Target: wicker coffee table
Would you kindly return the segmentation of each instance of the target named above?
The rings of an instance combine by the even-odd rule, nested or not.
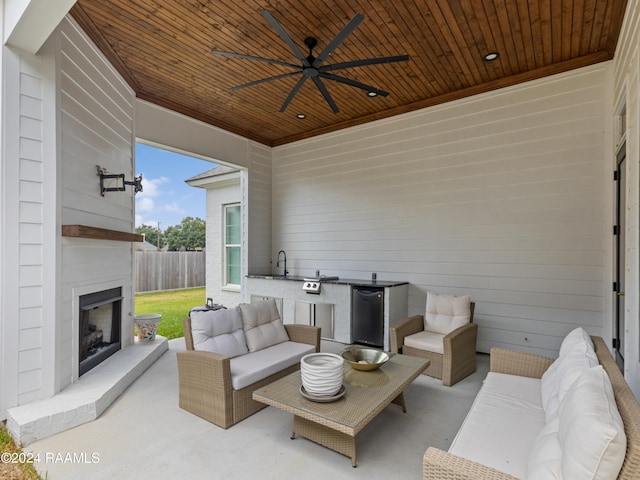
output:
[[[391,403],[397,403],[406,412],[403,391],[429,364],[430,360],[399,354],[395,354],[379,369],[367,372],[355,370],[345,363],[344,385],[346,390],[345,395],[337,401],[329,403],[320,403],[305,399],[300,392],[301,383],[300,372],[295,372],[253,392],[253,399],[293,414],[292,440],[297,434],[351,458],[353,467],[356,467],[356,448],[355,437],[378,413]]]

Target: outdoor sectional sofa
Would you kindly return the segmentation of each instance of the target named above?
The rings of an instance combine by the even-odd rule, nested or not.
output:
[[[640,480],[640,407],[601,337],[590,337],[580,327],[570,333],[564,340],[557,360],[529,353],[495,348],[491,350],[489,373],[448,452],[429,447],[423,458],[423,479],[550,479],[555,478],[574,479],[578,478]]]
[[[232,308],[206,311],[192,311],[189,317],[183,319],[186,350],[177,353],[179,384],[179,406],[184,409],[225,429],[267,406],[252,399],[252,392],[299,369],[301,357],[309,353],[318,352],[320,347],[320,328],[304,325],[283,325],[274,300],[265,300]]]

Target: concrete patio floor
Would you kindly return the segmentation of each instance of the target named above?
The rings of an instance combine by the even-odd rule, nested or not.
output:
[[[439,380],[421,374],[405,391],[407,414],[397,406],[391,404],[360,432],[357,438],[357,468],[352,468],[348,458],[302,438],[290,439],[291,416],[270,406],[227,430],[222,429],[179,408],[176,352],[184,349],[184,339],[169,341],[169,349],[96,420],[28,445],[25,449],[39,455],[38,470],[43,478],[50,480],[103,479],[254,479],[383,479],[422,479],[422,456],[429,445],[447,450],[464,418],[489,368],[489,355],[478,354],[478,371],[452,387],[444,387]],[[321,350],[340,353],[345,345],[323,341]]]

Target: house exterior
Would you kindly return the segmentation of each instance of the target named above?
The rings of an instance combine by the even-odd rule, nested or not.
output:
[[[242,206],[242,197],[240,187],[241,172],[235,168],[224,165],[219,165],[213,168],[186,180],[187,184],[193,187],[206,189],[206,283],[206,297],[212,299],[214,303],[229,306],[234,306],[241,303],[241,274],[228,274],[231,268],[228,264],[229,255],[227,251],[226,233],[227,218],[231,209],[241,212]],[[242,258],[241,254],[237,257]]]
[[[374,270],[380,279],[409,281],[409,314],[422,313],[427,290],[470,294],[476,304],[480,352],[499,345],[555,356],[563,335],[578,325],[612,343],[619,298],[623,317],[625,377],[640,399],[639,240],[640,66],[640,0],[629,0],[614,60],[274,148],[269,147],[140,100],[67,13],[73,1],[4,0],[3,5],[0,202],[0,420],[11,408],[54,397],[78,381],[76,321],[78,296],[87,290],[122,287],[122,331],[133,331],[133,246],[132,242],[62,236],[63,225],[83,225],[121,232],[134,232],[134,202],[131,190],[100,195],[95,165],[133,177],[135,139],[195,154],[238,169],[242,210],[242,284],[247,273],[272,271],[278,250],[286,250],[291,275],[312,275],[314,271],[351,278],[368,278]],[[616,182],[612,179],[622,145],[625,149],[622,220],[624,239],[620,281],[624,282],[624,298],[611,289],[616,277]],[[133,348],[133,336],[123,336],[123,349]]]
[[[158,249],[156,246],[145,240],[142,242],[140,242],[135,245],[135,250],[138,251],[157,251]]]

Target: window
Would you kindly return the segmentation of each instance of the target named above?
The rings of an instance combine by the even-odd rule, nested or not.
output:
[[[241,281],[241,208],[239,204],[224,205],[224,273],[225,277],[224,281],[225,285],[240,285]]]

